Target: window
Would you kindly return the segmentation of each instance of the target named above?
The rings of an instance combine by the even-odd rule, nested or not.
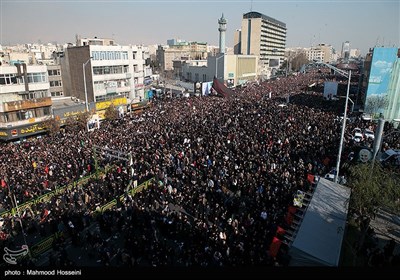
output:
[[[57,87],[62,86],[62,82],[60,81],[50,81],[50,87]]]
[[[123,53],[122,51],[122,58],[123,60],[127,60],[128,58],[128,54],[125,50]]]
[[[51,113],[50,106],[48,107],[44,107],[43,110],[45,116],[52,114]]]
[[[61,74],[61,73],[60,69],[55,69],[53,70],[48,70],[48,76],[60,76]]]
[[[99,60],[100,58],[99,52],[97,51],[93,51],[92,54],[93,59],[95,60]]]
[[[47,82],[45,73],[28,73],[27,75],[28,79],[28,83],[36,83]]]
[[[17,76],[16,78],[15,74],[1,74],[0,77],[0,84],[5,85],[17,84]]]

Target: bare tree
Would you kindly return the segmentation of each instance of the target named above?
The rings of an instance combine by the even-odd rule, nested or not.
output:
[[[306,53],[299,53],[291,59],[289,63],[292,71],[299,71],[301,67],[305,64],[309,63],[309,62],[305,54]]]
[[[111,104],[105,111],[105,118],[108,120],[114,120],[118,118],[118,112],[114,104]]]
[[[81,112],[75,116],[71,116],[66,119],[65,122],[66,128],[72,130],[72,131],[77,130],[86,130],[87,126],[87,123],[90,117],[90,113],[88,112]]]
[[[389,103],[388,99],[386,95],[382,96],[383,95],[374,95],[366,98],[366,103],[364,107],[364,112],[368,113],[369,114],[373,114],[377,113],[380,109],[386,109]]]
[[[52,118],[48,118],[44,123],[44,124],[49,135],[53,135],[58,133],[60,130],[60,128],[61,124],[59,119]]]

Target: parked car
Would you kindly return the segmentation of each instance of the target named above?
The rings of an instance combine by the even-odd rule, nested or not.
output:
[[[364,136],[367,140],[368,139],[374,140],[374,133],[373,131],[368,129],[364,129]]]
[[[368,121],[372,120],[372,118],[370,114],[363,114],[361,117],[363,120]]]
[[[360,128],[355,128],[353,131],[353,140],[358,143],[362,141],[363,140],[363,136],[362,131]]]
[[[380,162],[384,165],[389,165],[400,166],[400,150],[396,150],[390,149],[388,150],[387,150],[383,153],[382,154],[380,158]]]

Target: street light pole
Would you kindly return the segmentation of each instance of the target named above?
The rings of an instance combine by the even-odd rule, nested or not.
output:
[[[91,57],[84,63],[83,63],[82,67],[83,73],[84,89],[85,96],[86,108],[86,112],[89,112],[88,95],[87,94],[86,77],[85,72],[85,67],[89,61],[90,61],[92,57]]]
[[[351,78],[351,71],[350,69],[348,76],[348,84],[347,89],[345,106],[343,120],[341,135],[339,148],[337,162],[336,167],[335,182],[338,183],[339,174],[340,164],[341,155],[343,146],[345,130],[346,125],[347,113],[347,109],[349,97],[350,84]]]
[[[343,147],[344,137],[346,124],[347,116],[347,110],[349,98],[350,85],[351,81],[351,70],[348,72],[345,71],[337,68],[329,64],[325,63],[321,61],[313,61],[317,64],[321,64],[333,70],[343,76],[348,78],[348,82],[347,89],[345,105],[341,134],[339,148],[337,159],[336,170],[336,172],[334,180],[337,184],[338,183],[340,164],[341,155]]]

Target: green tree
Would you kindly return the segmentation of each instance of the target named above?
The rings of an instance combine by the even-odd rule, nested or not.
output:
[[[353,262],[356,262],[357,251],[362,248],[369,228],[370,222],[375,216],[379,208],[385,208],[398,213],[399,208],[400,184],[400,175],[382,167],[378,161],[374,163],[363,163],[350,167],[349,185],[352,191],[349,206],[350,218],[353,218],[360,230],[360,234],[355,248],[351,248],[354,258]]]
[[[349,184],[352,190],[350,201],[350,208],[351,212],[357,214],[359,217],[371,219],[374,215],[379,207],[385,207],[390,209],[398,212],[399,208],[398,199],[400,195],[400,179],[398,174],[382,167],[377,161],[374,164],[370,163],[365,164],[361,163],[350,168]]]

